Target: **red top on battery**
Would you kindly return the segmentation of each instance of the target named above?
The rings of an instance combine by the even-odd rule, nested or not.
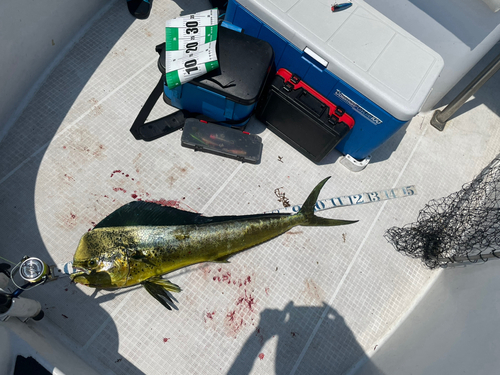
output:
[[[338,117],[340,122],[344,122],[351,130],[354,125],[354,120],[351,116],[347,114],[342,110],[342,115],[336,114],[337,106],[319,93],[307,84],[300,79],[297,80],[298,77],[293,75],[291,72],[283,68],[278,70],[277,75],[281,76],[284,79],[285,83],[289,83],[293,86],[294,90],[297,89],[302,88],[311,94],[323,103],[329,107],[329,116],[336,115],[334,116]]]

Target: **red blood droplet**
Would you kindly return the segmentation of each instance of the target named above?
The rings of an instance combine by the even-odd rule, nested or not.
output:
[[[158,200],[151,200],[150,202],[156,203],[161,205],[164,206],[176,208],[179,208],[180,206],[180,202],[175,200],[169,200],[162,199]],[[146,193],[147,196],[150,196],[148,195],[150,194]]]
[[[234,321],[234,317],[236,312],[234,311],[230,312],[226,315],[227,319],[228,317],[230,321]]]
[[[163,342],[165,343],[169,341],[168,340],[171,338],[163,338]]]
[[[261,352],[258,356],[260,360],[263,360],[264,358],[264,354],[262,353]]]

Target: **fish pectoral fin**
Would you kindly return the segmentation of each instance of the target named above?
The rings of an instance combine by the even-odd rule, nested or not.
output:
[[[211,260],[211,262],[218,263],[231,263],[227,260],[234,254],[229,254],[231,255],[226,255],[213,260]]]
[[[177,293],[181,292],[181,288],[178,285],[174,284],[168,280],[163,279],[159,277],[155,277],[147,280],[147,282],[148,282],[161,286],[166,290]]]
[[[172,300],[162,285],[159,285],[149,281],[146,281],[142,283],[142,284],[148,293],[165,307],[169,310],[172,310],[172,307],[169,305],[175,306]]]

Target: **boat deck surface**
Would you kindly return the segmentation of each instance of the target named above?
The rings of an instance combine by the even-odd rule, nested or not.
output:
[[[292,204],[301,204],[316,184],[325,177],[332,176],[321,192],[320,199],[415,185],[416,196],[327,210],[319,215],[331,218],[359,220],[355,225],[325,228],[300,226],[279,237],[231,258],[229,264],[209,263],[187,267],[168,276],[183,292],[174,295],[176,308],[169,312],[139,286],[116,291],[96,290],[61,279],[25,293],[25,297],[40,300],[47,318],[37,323],[57,326],[56,334],[101,374],[341,374],[374,351],[441,271],[428,271],[420,262],[397,253],[383,236],[387,229],[414,222],[427,201],[454,193],[481,171],[498,153],[500,142],[499,76],[493,77],[452,119],[442,133],[429,124],[432,113],[419,114],[373,154],[368,168],[355,174],[340,164],[341,154],[334,150],[320,165],[310,162],[253,118],[246,130],[263,138],[262,163],[253,165],[180,147],[181,130],[151,142],[135,141],[128,129],[159,78],[155,46],[163,41],[165,20],[209,8],[208,1],[155,1],[151,16],[145,21],[132,19],[124,2],[117,2],[96,22],[53,71],[1,143],[0,180],[2,256],[16,262],[24,255],[36,256],[54,265],[71,261],[81,236],[118,207],[134,200],[154,201],[211,216],[259,213],[282,207],[275,192],[278,188]],[[492,58],[490,53],[448,96],[448,103]],[[174,111],[160,100],[150,118],[157,118]]]

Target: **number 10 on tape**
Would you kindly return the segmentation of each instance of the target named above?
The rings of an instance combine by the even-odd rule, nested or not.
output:
[[[166,21],[166,48],[165,61],[167,85],[171,89],[219,67],[216,52],[216,43],[218,31],[217,26],[218,14],[217,9],[214,9],[184,16]]]

